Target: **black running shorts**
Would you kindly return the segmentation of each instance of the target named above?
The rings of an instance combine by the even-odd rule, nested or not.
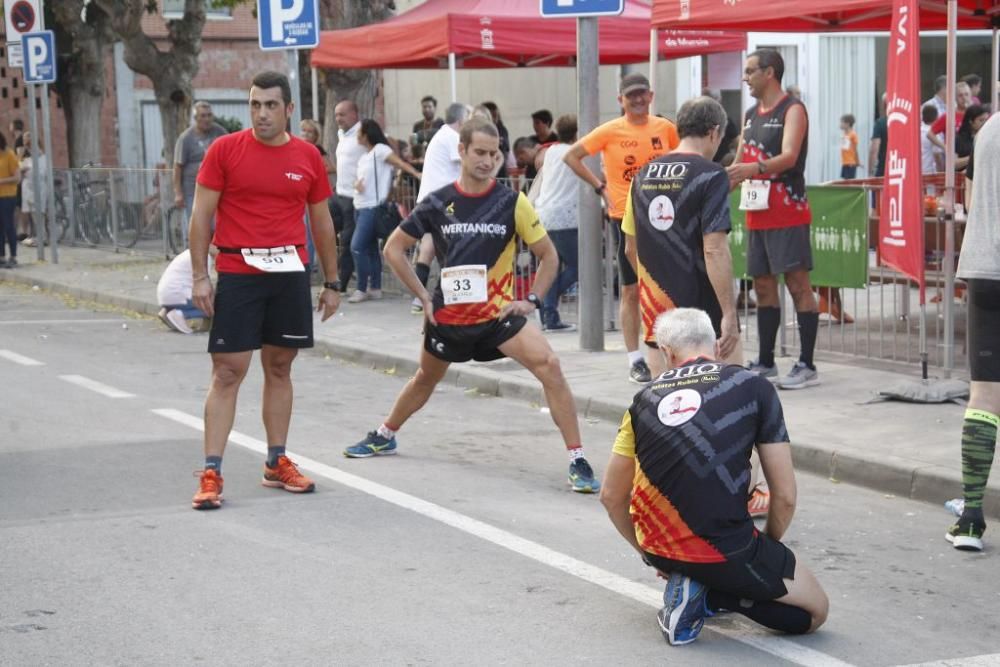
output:
[[[712,590],[719,590],[746,599],[761,601],[775,600],[788,594],[783,579],[794,579],[796,560],[793,552],[781,543],[755,530],[753,540],[743,552],[733,555],[724,563],[693,563],[671,560],[647,553],[648,560],[661,572],[678,572],[703,584]]]
[[[609,220],[614,228],[620,283],[623,286],[629,286],[638,284],[638,277],[632,265],[627,258],[625,250],[625,241],[624,234],[621,227],[622,219],[612,218]]]
[[[304,272],[253,274],[220,273],[215,296],[214,313],[208,347],[208,352],[239,352],[260,349],[263,344],[289,348],[308,348],[313,346],[312,300],[309,281],[309,265]]]
[[[759,230],[750,230],[747,253],[747,272],[752,277],[768,275],[777,276],[791,271],[802,270],[812,271],[813,265],[810,235],[811,224],[804,224],[786,228]]]
[[[968,279],[968,311],[969,363],[971,380],[982,382],[1000,382],[1000,281],[980,279]]]
[[[441,324],[434,326],[425,323],[424,349],[432,355],[446,362],[491,361],[505,357],[498,347],[518,334],[528,321],[524,316],[512,315],[503,320],[492,320],[482,324],[458,326]]]

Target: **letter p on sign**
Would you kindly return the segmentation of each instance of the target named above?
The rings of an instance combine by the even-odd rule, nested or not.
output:
[[[49,30],[35,33],[26,33],[22,35],[22,43],[24,54],[24,77],[25,83],[36,84],[52,83],[56,81],[55,50],[54,34]]]

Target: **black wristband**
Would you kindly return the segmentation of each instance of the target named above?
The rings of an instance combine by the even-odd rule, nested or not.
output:
[[[537,309],[541,309],[541,301],[537,295],[531,292],[526,299],[529,303],[533,304]]]
[[[602,195],[605,189],[606,189],[606,185],[605,183],[601,183],[600,185],[594,187],[595,194]]]
[[[339,280],[333,280],[335,281],[324,282],[323,285],[324,288],[339,292],[341,289],[341,285]]]

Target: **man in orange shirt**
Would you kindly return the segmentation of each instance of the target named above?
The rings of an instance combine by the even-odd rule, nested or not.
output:
[[[621,224],[633,176],[650,161],[671,151],[680,141],[676,127],[670,120],[650,115],[650,107],[653,96],[648,79],[640,73],[631,73],[624,76],[620,83],[618,100],[624,112],[622,116],[602,124],[578,141],[563,158],[565,163],[586,183],[603,197],[616,232],[617,250],[620,284],[620,315],[630,371],[629,378],[632,382],[645,383],[651,380],[650,371],[639,348],[639,302],[638,281],[635,269],[625,255]],[[601,152],[603,165],[607,183],[603,181],[582,162],[583,158]]]

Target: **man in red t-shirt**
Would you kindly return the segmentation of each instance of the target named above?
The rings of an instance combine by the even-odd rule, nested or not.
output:
[[[318,256],[325,276],[337,276],[336,245],[332,220],[326,202],[331,193],[326,168],[316,147],[285,132],[293,108],[288,78],[277,72],[262,72],[253,79],[249,100],[253,128],[221,137],[210,146],[198,173],[190,231],[194,304],[213,319],[208,349],[212,356],[212,379],[205,406],[205,468],[192,504],[195,509],[213,509],[221,506],[223,481],[221,473],[222,456],[234,419],[238,390],[250,364],[254,350],[260,349],[265,379],[262,412],[269,447],[263,477],[263,485],[297,493],[314,491],[314,483],[301,474],[284,452],[292,406],[290,368],[299,348],[313,347],[312,303],[303,217],[307,209]],[[324,322],[338,310],[341,287],[334,281],[324,283],[317,308]],[[217,248],[218,290],[214,289],[206,267],[213,215],[217,224],[212,242]]]
[[[954,119],[956,133],[961,125],[965,114],[965,110],[971,105],[973,96],[969,84],[963,81],[957,83],[955,88],[956,94],[956,107]],[[928,130],[927,135],[928,140],[942,150],[945,150],[944,136],[946,131],[947,114],[941,114]]]

